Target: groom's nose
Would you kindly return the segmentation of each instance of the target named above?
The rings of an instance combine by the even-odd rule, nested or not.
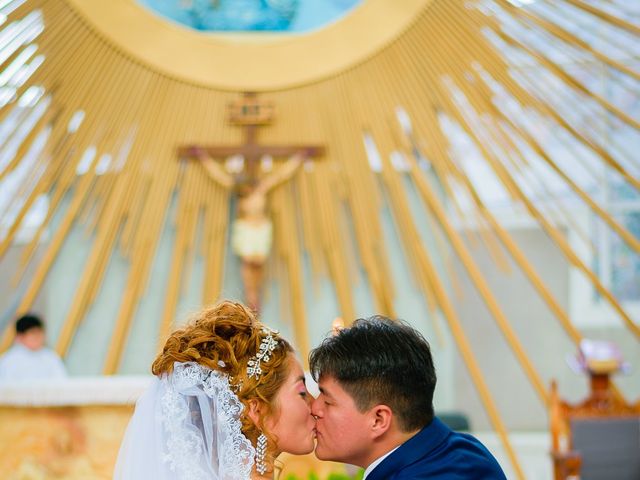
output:
[[[321,407],[320,409],[321,403],[320,398],[316,398],[312,401],[311,406],[311,414],[315,417],[317,418],[322,416]]]

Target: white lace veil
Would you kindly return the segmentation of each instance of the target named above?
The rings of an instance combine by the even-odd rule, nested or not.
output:
[[[157,480],[248,480],[254,463],[255,449],[242,432],[239,417],[244,406],[230,388],[228,376],[220,371],[210,369],[194,362],[175,363],[173,372],[155,380],[148,390],[140,397],[121,446],[114,474],[115,480],[136,480],[146,478]]]

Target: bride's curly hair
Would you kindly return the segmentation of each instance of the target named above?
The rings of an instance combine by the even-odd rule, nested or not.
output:
[[[289,354],[294,351],[290,343],[276,334],[272,334],[278,343],[267,362],[261,362],[262,374],[257,378],[247,378],[247,362],[255,356],[265,335],[262,330],[263,326],[249,309],[242,304],[229,301],[223,301],[213,306],[207,307],[198,312],[181,328],[173,332],[166,341],[162,351],[152,364],[152,373],[157,376],[171,373],[175,362],[196,362],[213,370],[221,371],[229,375],[232,387],[245,408],[241,414],[242,430],[246,437],[255,445],[261,430],[267,437],[270,451],[277,444],[277,440],[264,426],[265,419],[278,414],[275,403],[276,395],[288,376],[290,369]],[[249,401],[256,399],[264,405],[264,414],[256,426],[248,415]],[[269,454],[271,458],[270,465],[273,469],[273,456]]]

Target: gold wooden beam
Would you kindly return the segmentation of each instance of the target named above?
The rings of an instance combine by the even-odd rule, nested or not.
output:
[[[610,67],[635,79],[640,81],[640,73],[593,48],[586,42],[560,26],[532,13],[528,9],[519,8],[510,3],[506,0],[494,0],[504,9],[508,12],[524,26],[523,18],[529,20],[550,33],[559,39],[573,46],[589,53]]]
[[[501,163],[484,147],[463,115],[452,107],[451,111],[459,123],[467,132],[482,152],[484,157],[501,181],[516,193],[527,209],[554,241],[571,263],[585,274],[597,290],[615,310],[632,333],[640,339],[640,329],[631,318],[621,305],[593,272],[577,255],[571,248],[562,234],[553,226],[549,222],[526,196]]]
[[[604,21],[616,27],[627,31],[635,35],[640,35],[640,27],[608,13],[581,0],[564,0],[565,3],[568,3],[599,18]]]

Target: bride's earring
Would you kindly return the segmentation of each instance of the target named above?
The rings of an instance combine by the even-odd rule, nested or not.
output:
[[[262,475],[266,472],[267,466],[265,461],[266,457],[267,437],[261,432],[257,440],[255,459],[256,469],[259,474]]]

